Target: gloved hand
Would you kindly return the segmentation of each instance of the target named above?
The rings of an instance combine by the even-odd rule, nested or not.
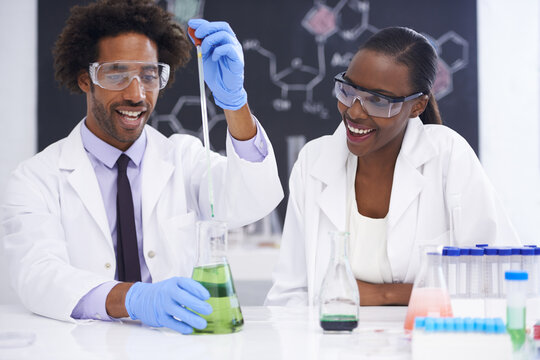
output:
[[[211,22],[201,19],[193,19],[188,21],[188,25],[195,30],[195,37],[202,39],[201,48],[205,80],[213,95],[217,105],[224,109],[237,110],[247,103],[247,94],[243,87],[244,71],[244,62],[242,48],[234,33],[228,23],[224,22]]]
[[[126,309],[130,317],[135,320],[139,319],[145,324],[156,327],[167,327],[187,335],[193,331],[193,327],[199,329],[204,329],[207,325],[206,320],[186,308],[186,307],[204,315],[208,315],[213,311],[211,305],[205,302],[210,296],[208,291],[201,285],[197,282],[189,278],[179,277],[175,277],[155,283],[147,283],[137,282],[131,286],[126,295],[125,304]]]

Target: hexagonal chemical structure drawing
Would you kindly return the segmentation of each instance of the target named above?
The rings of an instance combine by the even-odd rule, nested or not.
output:
[[[432,87],[432,92],[437,100],[439,100],[453,91],[453,82],[452,73],[449,68],[447,64],[439,57],[437,67],[437,72],[435,81]]]
[[[448,43],[452,43],[456,46],[461,48],[461,52],[460,56],[449,65],[450,70],[453,73],[465,67],[468,63],[468,59],[469,45],[467,41],[459,35],[453,31],[449,31],[441,36],[438,40],[439,45],[441,49],[440,55],[448,64],[448,60],[445,56],[444,49],[448,47]]]
[[[335,13],[327,6],[322,4],[318,4],[311,9],[310,9],[302,21],[302,26],[309,32],[317,37],[321,41],[328,38],[337,31],[337,18]]]

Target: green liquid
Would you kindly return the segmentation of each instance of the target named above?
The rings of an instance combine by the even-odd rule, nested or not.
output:
[[[526,311],[524,307],[515,308],[511,307],[507,307],[507,331],[511,338],[513,346],[514,351],[521,349],[521,348],[525,342],[526,336],[525,321]]]
[[[209,315],[200,315],[206,319],[208,324],[206,328],[202,330],[194,329],[194,334],[220,334],[233,333],[241,330],[244,321],[236,294],[230,269],[228,264],[215,264],[217,265],[203,266],[194,268],[192,278],[200,283],[210,292],[210,299],[206,300],[213,307],[213,312]]]
[[[351,331],[358,326],[358,318],[354,315],[342,315],[336,314],[338,315],[322,315],[320,319],[320,324],[324,331]]]

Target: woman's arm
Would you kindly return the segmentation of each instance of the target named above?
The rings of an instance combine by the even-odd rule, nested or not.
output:
[[[411,293],[413,284],[403,283],[398,283],[376,284],[366,282],[356,279],[360,295],[360,306],[403,305],[408,305],[409,300]]]

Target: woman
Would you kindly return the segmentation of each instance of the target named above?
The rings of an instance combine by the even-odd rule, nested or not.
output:
[[[425,37],[408,28],[394,27],[382,30],[370,38],[355,55],[346,72],[335,76],[336,104],[343,120],[334,134],[310,141],[301,151],[290,178],[290,192],[279,261],[274,274],[274,284],[267,297],[266,305],[315,305],[330,256],[329,230],[350,231],[349,259],[360,291],[361,305],[408,305],[413,282],[419,267],[419,246],[429,244],[471,246],[478,242],[511,245],[520,243],[474,152],[461,136],[442,124],[435,98],[431,90],[436,75],[437,55]]]

